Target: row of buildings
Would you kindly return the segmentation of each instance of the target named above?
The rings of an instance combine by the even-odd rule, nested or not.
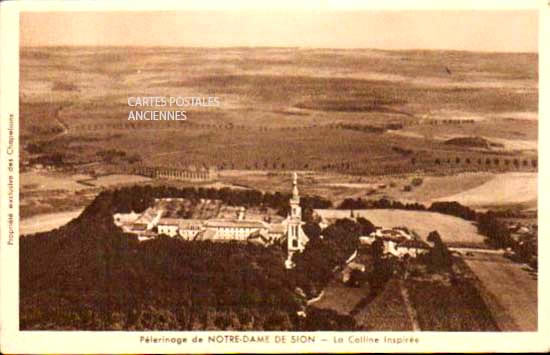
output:
[[[177,167],[161,167],[141,166],[137,166],[132,169],[134,174],[140,175],[152,178],[158,178],[174,180],[189,181],[211,181],[218,178],[218,170],[214,167],[207,168],[205,167],[198,168],[191,166],[185,168]]]
[[[234,218],[201,219],[163,218],[165,212],[162,208],[150,207],[142,213],[117,213],[113,215],[114,224],[127,233],[136,234],[141,242],[162,235],[181,238],[185,240],[239,241],[255,241],[264,244],[287,241],[288,255],[284,265],[288,268],[294,268],[293,255],[297,252],[302,252],[309,239],[301,228],[303,224],[299,193],[297,183],[297,174],[293,173],[293,179],[292,196],[290,200],[290,214],[281,222],[271,223],[261,220],[246,218],[245,210],[242,206]]]

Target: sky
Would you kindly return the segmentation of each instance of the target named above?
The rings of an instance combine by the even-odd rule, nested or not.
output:
[[[314,11],[300,10],[278,11],[187,11],[161,12],[156,11],[116,12],[22,12],[20,19],[21,46],[51,46],[66,45],[89,46],[178,46],[205,47],[262,46],[275,47],[356,48],[396,49],[444,49],[498,52],[538,52],[538,15],[536,10],[463,10],[459,11],[439,10],[390,11]]]

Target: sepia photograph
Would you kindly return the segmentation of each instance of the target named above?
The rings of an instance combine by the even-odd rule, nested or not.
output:
[[[17,332],[75,334],[86,331],[132,334],[136,343],[145,346],[186,343],[306,346],[383,344],[398,346],[392,351],[409,351],[423,333],[537,333],[541,328],[538,246],[539,96],[539,11],[535,9],[367,9],[209,10],[159,9],[127,10],[21,11],[18,16],[18,65],[9,69],[18,75],[18,115],[9,115],[7,161],[17,176],[7,180],[8,220],[9,239],[1,247],[16,251]]]
[[[232,330],[537,331],[537,167],[538,69],[536,12],[461,11],[346,12],[342,13],[287,13],[92,12],[22,13],[20,19],[20,328],[26,330]]]

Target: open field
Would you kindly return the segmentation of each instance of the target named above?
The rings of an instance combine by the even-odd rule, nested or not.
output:
[[[444,137],[480,136],[507,145],[507,156],[534,158],[533,152],[513,151],[536,147],[538,135],[538,55],[414,50],[401,51],[269,48],[174,48],[61,47],[57,48],[21,48],[21,160],[30,164],[43,156],[61,161],[67,170],[56,175],[25,173],[21,175],[22,204],[26,215],[53,211],[56,204],[72,207],[79,198],[73,194],[87,187],[76,180],[82,180],[99,189],[115,186],[119,178],[105,177],[95,181],[74,178],[74,172],[102,171],[110,156],[103,154],[110,150],[146,165],[196,167],[215,165],[221,170],[219,184],[255,188],[266,191],[287,191],[289,171],[301,171],[300,187],[303,194],[316,194],[338,202],[347,197],[365,197],[373,184],[386,184],[387,188],[375,190],[369,197],[380,198],[386,196],[408,202],[416,201],[427,203],[439,199],[461,198],[465,205],[506,204],[532,202],[536,192],[531,180],[507,197],[497,199],[490,186],[500,189],[509,182],[515,186],[520,183],[508,180],[484,187],[497,171],[515,171],[525,166],[455,166],[434,164],[435,158],[474,153],[482,157],[488,154],[505,154],[495,149],[477,150],[470,147],[445,145]],[[187,107],[189,120],[180,122],[129,122],[129,111],[183,109],[175,107],[128,107],[128,96],[172,96],[219,97],[220,107]],[[408,192],[402,191],[415,175],[424,178],[423,184]],[[473,120],[467,124],[426,124],[432,120]],[[24,195],[29,191],[50,191],[41,198]],[[472,226],[465,226],[460,233],[449,227],[448,234],[470,233]],[[147,183],[139,178],[121,178],[126,183]],[[56,202],[53,190],[62,190],[62,200]],[[452,236],[459,240],[471,240],[479,237]],[[397,222],[419,224],[414,219]],[[526,167],[531,171],[536,170],[536,164]],[[474,171],[470,174],[456,175],[464,171]],[[418,157],[416,166],[410,161]]]
[[[20,235],[25,235],[32,234],[40,232],[44,232],[52,230],[62,226],[69,222],[73,219],[79,216],[82,211],[80,208],[80,210],[64,212],[53,213],[40,215],[21,220],[19,225],[19,229]]]
[[[473,223],[456,217],[441,214],[433,212],[380,209],[370,209],[366,210],[353,210],[354,217],[364,217],[376,225],[387,228],[404,226],[417,232],[421,237],[426,238],[430,232],[437,230],[446,244],[451,246],[455,243],[462,245],[470,245],[474,246],[483,244],[484,237],[478,233],[476,228]],[[316,210],[316,212],[328,220],[340,218],[349,218],[351,211],[347,210]]]
[[[141,184],[152,180],[144,176],[118,174],[106,175],[96,177],[86,174],[64,174],[59,172],[39,171],[31,171],[20,173],[21,194],[20,192],[20,218],[25,219],[32,217],[38,218],[42,221],[47,220],[47,217],[58,212],[69,212],[83,208],[94,199],[97,194],[103,189],[126,185]]]
[[[477,121],[473,124],[465,124],[461,125],[457,124],[445,125],[415,125],[404,128],[403,132],[415,133],[423,137],[427,137],[431,139],[447,139],[448,137],[463,136],[482,136],[493,141],[496,138],[514,140],[537,141],[538,135],[537,125],[537,120],[513,119],[512,120],[502,117],[488,118],[482,121]]]
[[[498,174],[492,179],[481,185],[443,198],[439,198],[438,200],[456,201],[465,205],[478,207],[491,206],[501,206],[523,204],[536,205],[537,197],[537,183],[538,173],[521,173],[509,172],[511,173]]]
[[[537,331],[537,278],[529,272],[526,265],[513,262],[500,255],[483,255],[483,257],[465,257],[464,261],[481,282],[481,294],[502,331]]]
[[[395,176],[357,176],[327,172],[299,171],[300,189],[304,194],[316,194],[330,199],[336,205],[346,198],[378,199],[386,197],[404,202],[418,202],[428,205],[435,201],[453,201],[458,194],[469,191],[487,184],[500,184],[504,181],[510,181],[513,187],[514,179],[519,186],[524,182],[526,186],[520,188],[523,192],[530,191],[530,195],[515,194],[509,193],[509,197],[505,200],[499,200],[500,196],[485,188],[482,192],[491,207],[498,207],[503,203],[504,207],[514,204],[521,204],[529,195],[529,202],[536,201],[536,173],[511,173],[497,174],[489,172],[468,172],[449,175],[406,174]],[[228,170],[220,173],[220,180],[227,184],[235,184],[261,190],[278,191],[285,191],[289,182],[289,172],[282,172]],[[411,191],[403,191],[404,186],[410,185],[412,180],[418,177],[422,178],[422,185],[413,187]],[[477,204],[472,204],[470,200],[461,200],[462,204],[474,207],[481,207]]]
[[[487,172],[468,172],[445,176],[439,175],[436,176],[432,175],[414,174],[386,177],[378,177],[360,178],[361,183],[357,177],[340,177],[335,181],[346,181],[326,184],[324,186],[337,187],[346,187],[349,192],[347,197],[360,198],[379,198],[384,196],[405,202],[417,202],[428,204],[437,199],[445,199],[449,196],[482,185],[495,177],[495,174]],[[403,191],[404,186],[409,185],[414,178],[422,178],[422,185],[416,186],[409,191]],[[383,188],[377,188],[381,184],[386,186]],[[369,195],[366,194],[371,191]]]
[[[397,199],[402,199],[422,202],[427,204],[437,199],[451,200],[447,197],[466,190],[477,187],[493,179],[495,175],[491,173],[483,172],[475,173],[460,173],[455,175],[443,176],[426,176],[422,177],[423,183],[419,186],[415,187],[409,192],[403,192],[402,189],[394,192],[391,196]],[[410,184],[411,177],[400,185]]]
[[[528,142],[537,140],[537,119],[522,119],[536,117],[538,94],[538,56],[534,54],[479,53],[448,51],[405,51],[257,48],[59,48],[21,48],[21,117],[23,158],[32,151],[38,154],[62,153],[64,160],[79,162],[101,162],[96,152],[106,149],[115,149],[141,158],[146,164],[216,165],[231,169],[271,170],[306,169],[353,172],[357,174],[371,174],[388,170],[407,171],[426,168],[442,170],[433,166],[411,167],[408,152],[429,146],[433,150],[450,151],[437,137],[475,134],[504,140],[512,149],[533,147]],[[152,108],[128,107],[128,97],[139,96],[217,96],[220,100],[220,107],[187,107],[189,119],[184,122],[138,122],[128,127],[128,112]],[[474,124],[433,126],[422,124],[425,119],[454,119],[475,117]],[[391,127],[404,135],[382,134]],[[165,111],[176,107],[154,108]],[[445,69],[451,68],[452,76]]]
[[[135,185],[251,188],[271,192],[289,192],[291,171],[298,171],[300,194],[326,197],[336,205],[345,198],[379,199],[383,197],[408,202],[456,201],[477,209],[514,206],[533,208],[537,203],[538,93],[538,53],[488,53],[412,50],[402,51],[284,48],[193,48],[59,47],[55,48],[20,48],[20,108],[21,176],[20,235],[26,235],[58,228],[76,217],[99,192],[124,185]],[[352,316],[364,330],[483,331],[536,329],[537,282],[533,275],[498,255],[474,255],[464,257],[466,265],[479,280],[435,273],[401,279],[394,273],[378,294],[371,297],[368,283],[353,289],[334,278],[325,289],[323,298],[311,305]],[[424,237],[436,230],[448,246],[482,247],[485,239],[472,222],[435,212],[372,209],[352,211],[355,217],[363,217],[385,228],[405,226]],[[126,174],[132,164],[144,166],[218,168],[219,179],[201,182],[154,179]],[[85,248],[69,242],[57,267],[64,271],[66,259],[83,267],[92,280],[104,280],[103,265],[90,267],[80,259],[83,250],[96,262],[97,241],[85,237],[88,225],[83,223],[79,241]],[[220,107],[129,107],[127,97],[218,97]],[[128,121],[130,111],[187,110],[188,121]],[[201,201],[195,218],[234,217],[236,206],[223,208],[219,202]],[[100,255],[118,263],[121,247],[98,248]],[[350,217],[350,210],[318,210],[328,220]],[[246,215],[255,219],[277,211],[250,208]],[[126,262],[140,272],[160,270]],[[174,216],[187,211],[176,206],[168,211]],[[119,239],[109,239],[110,233],[100,240],[118,243]],[[209,294],[203,300],[221,304]],[[411,187],[413,179],[420,178],[422,183]],[[82,275],[70,268],[79,283]],[[145,273],[149,280],[164,281]],[[482,138],[493,144],[477,144]]]
[[[372,331],[409,331],[413,330],[430,331],[495,331],[502,330],[493,319],[493,315],[486,304],[485,300],[474,285],[467,277],[459,276],[455,281],[451,282],[437,274],[427,274],[419,279],[411,278],[403,280],[394,275],[384,285],[380,293],[373,296],[369,292],[370,288],[367,283],[357,288],[346,286],[337,278],[333,280],[325,287],[323,297],[312,307],[333,310],[343,315],[351,315],[363,330]]]
[[[38,191],[57,190],[78,191],[86,188],[85,185],[78,183],[78,180],[89,178],[89,176],[83,175],[73,175],[59,174],[44,172],[35,172],[32,171],[28,172],[24,172],[20,174],[21,191]]]
[[[87,182],[96,186],[107,187],[115,186],[123,184],[134,184],[146,182],[151,180],[150,178],[141,176],[134,175],[115,174],[102,176],[92,180],[87,180]]]
[[[152,179],[143,176],[123,174],[112,174],[95,177],[85,174],[64,174],[57,172],[46,172],[28,171],[20,174],[20,179],[21,187],[25,192],[36,191],[41,191],[62,190],[70,192],[74,192],[89,188],[91,185],[101,187],[106,187],[123,184],[133,184],[146,182]]]

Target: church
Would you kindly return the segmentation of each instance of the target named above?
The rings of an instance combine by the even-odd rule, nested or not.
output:
[[[141,214],[134,213],[114,215],[114,223],[128,233],[137,234],[138,240],[143,241],[162,235],[196,241],[203,240],[208,240],[220,242],[228,241],[257,242],[268,245],[277,242],[286,242],[288,251],[285,267],[291,270],[295,265],[293,259],[294,255],[303,251],[309,239],[302,229],[303,224],[298,185],[298,174],[292,173],[292,195],[289,202],[290,206],[290,213],[284,220],[278,223],[269,223],[263,220],[247,219],[244,207],[240,207],[236,218],[198,219],[170,218],[162,218],[164,211],[158,208],[150,207]]]
[[[287,259],[284,266],[288,269],[292,269],[295,265],[292,259],[293,255],[297,252],[301,252],[304,250],[305,246],[309,240],[302,228],[303,224],[300,203],[300,198],[297,183],[297,174],[293,172],[293,181],[292,196],[290,200],[290,214],[285,221],[287,226],[287,251],[288,249]]]

